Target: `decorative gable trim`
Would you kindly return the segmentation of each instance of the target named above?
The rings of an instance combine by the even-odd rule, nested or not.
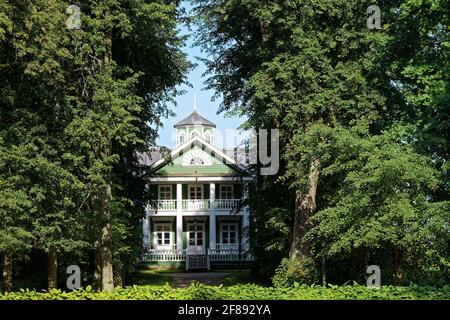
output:
[[[234,167],[240,171],[246,171],[240,165],[236,163],[236,161],[227,155],[219,149],[204,140],[200,136],[196,136],[188,141],[177,147],[170,153],[170,158],[173,159],[179,156],[181,152],[185,153],[189,151],[192,144],[194,143],[198,143],[203,146],[210,151],[211,156],[221,158],[225,160],[226,164],[230,165]],[[166,163],[166,158],[163,157],[152,165],[151,164],[151,168],[156,169],[162,166]]]

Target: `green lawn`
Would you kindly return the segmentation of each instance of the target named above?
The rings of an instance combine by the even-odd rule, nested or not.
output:
[[[165,269],[157,270],[153,270],[150,269],[146,270],[140,270],[130,278],[130,285],[134,285],[161,286],[167,283],[171,284],[171,276],[168,274],[175,273],[184,273],[184,270]],[[256,284],[264,286],[271,285],[268,283],[266,283],[259,279],[257,279],[251,275],[251,270],[247,269],[237,270],[222,269],[214,270],[212,272],[225,273],[229,273],[223,280],[223,286],[227,286],[251,284]]]
[[[132,285],[147,286],[162,286],[167,283],[171,284],[171,276],[167,274],[177,272],[173,270],[139,270],[136,274],[132,275],[130,281]]]

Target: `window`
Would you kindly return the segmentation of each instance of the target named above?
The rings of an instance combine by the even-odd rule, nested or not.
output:
[[[172,186],[170,185],[160,185],[159,188],[159,200],[171,200],[172,198]]]
[[[184,133],[180,133],[179,136],[179,145],[183,144],[185,141],[185,137]]]
[[[199,157],[195,157],[191,159],[190,164],[191,165],[204,165],[204,161],[200,158]]]
[[[191,134],[191,139],[195,137],[199,136],[199,135],[198,131],[193,131]]]
[[[209,143],[211,143],[211,135],[208,131],[205,135],[205,140]]]
[[[188,228],[189,232],[189,246],[203,246],[203,233],[204,225],[202,224],[189,224]]]
[[[237,223],[222,223],[221,226],[221,244],[228,245],[235,245],[238,243],[237,230]]]
[[[231,185],[220,185],[220,198],[223,199],[233,199],[233,186]]]
[[[156,246],[161,247],[166,247],[171,245],[172,243],[172,225],[169,223],[155,223],[154,242]]]
[[[189,199],[194,200],[199,200],[203,198],[203,189],[202,185],[196,185],[198,186],[192,185],[190,186],[189,187]]]

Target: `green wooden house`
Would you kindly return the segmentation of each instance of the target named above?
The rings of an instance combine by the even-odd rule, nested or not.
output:
[[[163,157],[158,153],[154,153],[146,160],[154,173],[148,182],[152,200],[146,205],[146,215],[142,222],[144,254],[143,263],[147,265],[157,265],[176,266],[188,269],[209,269],[218,266],[235,266],[249,263],[252,259],[248,237],[249,217],[248,196],[253,177],[246,172],[244,162],[238,160],[236,150],[220,150],[214,145],[215,135],[215,125],[195,112],[175,125],[176,145],[168,157]]]

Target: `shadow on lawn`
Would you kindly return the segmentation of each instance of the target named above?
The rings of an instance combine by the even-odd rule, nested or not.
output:
[[[195,275],[200,275],[200,273],[186,272],[185,271],[169,269],[170,270],[140,270],[130,277],[130,285],[162,286],[168,283],[175,286],[179,287],[177,278],[174,282],[174,275],[178,275],[184,277],[190,274]],[[270,286],[270,283],[254,277],[249,269],[245,269],[240,271],[236,270],[215,270],[206,274],[211,276],[216,273],[224,274],[226,275],[220,277],[219,281],[214,281],[214,283],[223,285],[224,286],[241,285],[253,283],[264,286]],[[193,277],[196,281],[203,282],[207,284],[211,284],[210,279],[203,281],[197,277]]]

